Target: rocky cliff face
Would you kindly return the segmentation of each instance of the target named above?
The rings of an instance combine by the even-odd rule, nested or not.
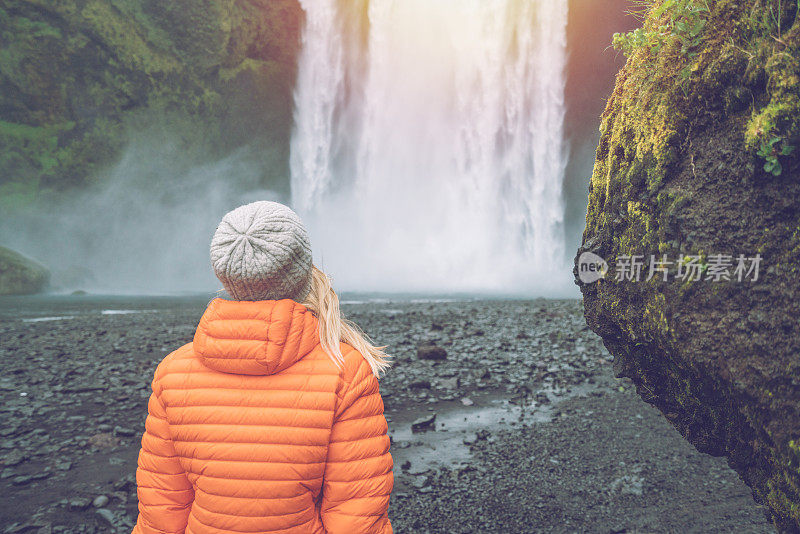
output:
[[[291,97],[303,15],[297,0],[204,0],[200,1],[120,0],[73,0],[59,3],[43,0],[8,0],[0,6],[0,203],[6,207],[27,202],[38,190],[85,184],[94,171],[114,158],[132,130],[157,121],[177,130],[188,147],[202,145],[204,150],[223,151],[262,135],[275,152],[275,165],[285,165],[291,117]]]
[[[752,488],[756,500],[767,504],[777,529],[788,532],[800,531],[800,164],[800,21],[797,3],[774,0],[657,0],[640,30],[617,38],[616,45],[630,55],[602,117],[601,136],[589,190],[589,204],[582,244],[576,257],[576,281],[582,288],[586,320],[615,357],[615,373],[633,379],[642,398],[656,406],[698,450],[725,457]],[[610,267],[604,278],[588,283],[579,278],[587,250],[601,256]],[[751,258],[761,258],[757,277]],[[634,264],[644,264],[637,282]],[[741,253],[745,270],[737,270]]]

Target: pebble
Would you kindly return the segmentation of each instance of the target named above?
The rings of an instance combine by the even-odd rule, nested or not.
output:
[[[74,510],[80,511],[88,509],[92,502],[89,498],[74,498],[69,501],[69,509]]]
[[[5,466],[15,466],[21,463],[26,457],[24,453],[19,450],[13,450],[4,456],[1,463]]]
[[[481,379],[487,379],[491,377],[491,373],[489,369],[487,368],[483,368],[475,370],[474,374],[476,378]]]
[[[435,345],[429,344],[424,344],[419,346],[417,350],[417,354],[418,358],[425,360],[434,360],[439,361],[447,359],[447,354],[446,350],[441,347]]]
[[[55,464],[56,469],[57,469],[61,471],[69,471],[72,465],[72,462],[68,461],[60,461]]]
[[[412,484],[415,488],[422,488],[430,484],[430,478],[427,476],[419,476],[414,479],[414,480]]]
[[[433,428],[435,423],[436,418],[436,414],[434,411],[433,413],[419,418],[414,421],[411,426],[412,432],[421,432],[429,430]]]
[[[114,435],[126,437],[133,437],[137,432],[131,429],[119,426],[115,426],[113,431]]]
[[[439,380],[439,387],[446,389],[454,389],[458,388],[459,384],[459,377],[452,377],[454,378],[442,379]]]
[[[100,508],[96,510],[96,514],[106,521],[109,525],[114,526],[116,522],[116,519],[113,512],[106,508]]]

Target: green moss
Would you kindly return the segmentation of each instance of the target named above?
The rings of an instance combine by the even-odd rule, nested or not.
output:
[[[131,19],[126,17],[108,3],[102,0],[88,0],[82,9],[80,15],[83,22],[88,25],[91,32],[104,42],[106,46],[116,51],[116,58],[126,67],[149,74],[164,73],[182,70],[180,65],[176,59],[163,52],[153,48],[141,34],[141,28]]]
[[[38,20],[32,20],[25,17],[15,17],[12,23],[16,26],[16,30],[24,32],[28,38],[37,39],[52,38],[59,39],[63,37],[60,29],[52,26],[46,22]]]
[[[798,473],[800,474],[800,438],[794,439],[788,441],[788,447],[792,454],[792,462]]]
[[[0,184],[0,208],[11,211],[22,208],[34,202],[37,194],[38,185],[36,181],[18,182],[17,181]]]
[[[57,167],[58,161],[55,156],[61,135],[70,132],[75,126],[74,122],[67,122],[45,126],[34,126],[4,121],[0,121],[0,145],[5,147],[0,159],[3,168],[18,169],[18,174],[6,179],[13,182],[30,181],[31,177],[26,175],[38,176],[51,174]],[[29,188],[23,186],[19,191],[25,191],[21,198],[30,198]]]
[[[62,131],[67,131],[71,129],[75,126],[75,122],[68,122],[61,124],[39,127],[32,126],[24,124],[14,123],[0,120],[0,136],[6,139],[14,139],[26,142],[36,142],[55,143],[57,140],[57,134]]]
[[[786,475],[769,479],[766,484],[768,491],[765,497],[766,501],[770,508],[782,517],[789,518],[797,523],[800,523],[800,504],[797,499],[798,492],[791,489],[792,482]]]
[[[753,82],[766,84],[766,97],[755,103],[745,132],[745,142],[748,150],[759,151],[759,157],[769,159],[769,154],[784,162],[800,139],[800,37],[800,28],[797,23],[800,4],[785,3],[771,3],[759,13],[752,13],[751,22],[754,39],[748,43],[751,53],[751,62],[757,62],[757,66],[751,67]],[[780,175],[780,164],[774,174]]]
[[[667,307],[664,293],[652,292],[653,297],[645,305],[644,319],[650,323],[652,331],[657,332],[667,341],[675,341],[669,338],[672,334],[666,312]]]
[[[16,90],[0,92],[0,183],[20,183],[4,191],[16,204],[29,201],[37,188],[64,188],[88,183],[96,171],[116,159],[130,131],[153,127],[169,118],[174,124],[190,123],[187,137],[217,136],[215,141],[201,140],[204,146],[224,146],[228,141],[215,125],[233,108],[220,94],[242,88],[237,79],[244,72],[256,73],[252,94],[242,90],[240,106],[263,91],[283,94],[293,75],[295,46],[290,39],[300,19],[301,9],[293,0],[277,0],[264,6],[221,0],[159,2],[155,0],[83,0],[79,2],[54,2],[50,0],[7,0],[0,8],[0,71],[6,85]],[[254,135],[270,133],[281,114],[270,107],[279,105],[282,112],[290,103],[278,96],[258,109],[269,109],[263,130]]]
[[[284,68],[276,62],[267,62],[251,58],[245,58],[242,62],[233,67],[220,69],[220,79],[224,82],[229,82],[233,80],[242,73],[249,71],[259,75],[259,77],[274,78],[279,78]]]

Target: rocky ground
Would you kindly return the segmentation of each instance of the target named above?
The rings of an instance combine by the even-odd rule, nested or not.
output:
[[[627,380],[613,379],[609,356],[597,336],[585,327],[580,300],[487,301],[483,300],[404,301],[350,301],[343,310],[395,356],[395,365],[380,383],[393,440],[396,484],[389,513],[396,532],[771,532],[750,491],[723,460],[700,454],[687,444],[659,413],[636,396]],[[0,488],[5,497],[0,512],[0,527],[5,532],[129,532],[138,513],[134,475],[152,373],[163,355],[191,339],[208,298],[41,297],[0,298],[0,417]]]

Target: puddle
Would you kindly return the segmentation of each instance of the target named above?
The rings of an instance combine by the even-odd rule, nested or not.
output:
[[[460,302],[464,299],[446,298],[417,298],[408,300],[411,303],[443,303]]]
[[[105,315],[121,315],[141,313],[147,313],[156,312],[159,310],[149,309],[105,309],[100,311],[100,314]],[[63,316],[49,316],[26,318],[22,318],[22,322],[33,322],[56,321],[71,319],[77,317],[77,315],[67,315]],[[85,313],[80,310],[76,310],[82,315]],[[67,310],[74,312],[75,310]]]
[[[56,321],[70,319],[74,318],[76,316],[52,316],[48,317],[24,318],[21,320],[24,322],[33,322],[52,321]]]
[[[145,310],[123,309],[107,309],[101,311],[101,314],[106,315],[130,314],[151,312],[155,312],[158,310]]]
[[[468,463],[471,459],[470,444],[479,439],[492,439],[491,435],[496,431],[522,425],[545,424],[551,421],[555,405],[569,398],[585,395],[597,387],[587,384],[578,386],[571,386],[568,390],[544,387],[536,392],[547,396],[549,402],[523,401],[511,401],[498,395],[481,397],[472,395],[473,406],[465,406],[459,401],[444,401],[431,405],[433,410],[418,410],[414,413],[394,413],[389,426],[393,442],[392,453],[397,470],[408,459],[411,463],[410,474],[416,474],[445,465],[452,467]],[[411,427],[414,420],[436,413],[436,418],[429,430],[413,432]]]

